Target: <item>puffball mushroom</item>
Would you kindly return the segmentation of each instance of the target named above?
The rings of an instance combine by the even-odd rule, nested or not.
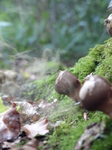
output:
[[[66,70],[64,71],[59,71],[59,72],[56,78],[55,83],[55,89],[57,93],[66,95],[71,98],[77,102],[79,101],[79,93],[81,86],[81,84],[77,77],[75,76],[71,73]]]
[[[110,14],[107,19],[104,20],[104,24],[106,27],[108,33],[112,38],[112,14]]]
[[[110,82],[106,79],[102,77],[96,75],[94,76],[90,76],[90,78],[84,82],[84,83],[79,93],[79,97],[82,105],[85,109],[92,111],[98,110],[103,112],[107,114],[112,118],[112,86]]]

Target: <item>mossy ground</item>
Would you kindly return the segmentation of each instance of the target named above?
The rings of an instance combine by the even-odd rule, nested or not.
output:
[[[104,135],[105,135],[105,139],[99,139],[95,141],[94,142],[90,149],[93,150],[101,150],[99,149],[111,150],[112,148],[112,141],[111,143],[112,135],[112,122],[110,118],[106,115],[101,112],[89,112],[88,118],[88,122],[83,119],[83,109],[78,107],[74,106],[74,102],[67,97],[62,95],[57,94],[54,88],[54,84],[56,76],[56,74],[51,75],[51,76],[40,82],[36,81],[37,82],[33,83],[38,85],[38,93],[36,98],[35,99],[37,100],[41,98],[48,100],[46,101],[51,101],[56,98],[57,99],[58,99],[59,106],[58,110],[54,110],[50,115],[48,119],[52,122],[56,122],[57,120],[61,120],[65,121],[65,124],[62,124],[58,127],[51,131],[48,135],[46,139],[47,141],[47,145],[45,146],[40,145],[40,149],[59,150],[73,150],[78,140],[83,133],[86,127],[90,124],[94,122],[99,122],[102,120],[104,120],[106,124],[106,129]],[[93,48],[91,48],[88,55],[82,58],[76,63],[74,67],[70,68],[68,68],[68,70],[78,77],[81,82],[82,82],[85,77],[92,72],[93,72],[94,75],[98,75],[102,76],[106,78],[111,82],[112,82],[112,38],[110,38],[101,45],[97,45]],[[72,124],[70,123],[73,122]]]
[[[65,124],[61,124],[59,127],[55,128],[52,134],[50,135],[48,135],[48,145],[50,150],[58,150],[56,149],[63,150],[70,150],[74,149],[75,146],[78,140],[84,131],[87,126],[93,122],[99,122],[103,119],[101,118],[105,118],[105,116],[104,114],[103,116],[101,112],[95,112],[93,113],[89,112],[88,117],[88,121],[85,121],[83,117],[83,114],[84,110],[78,106],[74,106],[74,102],[72,101],[65,102],[65,105],[64,102],[65,101],[61,102],[60,101],[59,110],[57,110],[56,115],[58,116],[57,119],[57,120],[61,120],[65,121]],[[62,104],[63,102],[63,106]],[[61,113],[62,112],[64,113]]]
[[[54,123],[61,120],[62,121],[64,122],[57,127],[53,129],[50,129],[50,132],[45,139],[47,141],[47,145],[42,145],[40,144],[39,150],[73,150],[76,144],[86,128],[86,127],[94,122],[99,123],[103,120],[106,124],[106,128],[104,134],[103,133],[104,139],[98,139],[94,141],[90,150],[99,150],[104,148],[106,150],[110,150],[112,147],[111,139],[112,137],[112,122],[110,118],[102,112],[97,111],[95,112],[89,112],[88,115],[88,120],[86,121],[84,120],[83,115],[84,110],[81,107],[73,105],[76,103],[70,99],[66,97],[66,98],[60,101],[59,103],[59,107],[57,110],[53,110],[53,112],[48,116],[48,120],[53,123]],[[103,145],[102,143],[103,141]]]
[[[90,149],[91,150],[98,150],[102,149],[107,150],[111,150],[112,148],[112,141],[111,143],[112,135],[112,121],[108,116],[101,112],[95,111],[97,112],[89,112],[87,121],[84,120],[83,115],[84,110],[78,106],[75,106],[75,102],[66,96],[57,94],[54,88],[54,84],[57,73],[53,73],[53,74],[40,81],[34,81],[30,86],[37,85],[37,89],[26,94],[34,95],[35,100],[44,99],[49,102],[53,101],[55,99],[59,100],[58,101],[58,109],[54,109],[48,116],[48,120],[53,123],[57,121],[63,121],[66,123],[62,124],[61,124],[57,127],[53,129],[50,129],[50,133],[46,136],[44,140],[47,140],[47,144],[46,145],[42,144],[40,144],[39,149],[42,150],[73,150],[78,140],[83,133],[87,126],[92,123],[95,122],[99,123],[103,120],[106,124],[106,128],[104,134],[105,139],[99,139],[94,141]],[[66,69],[69,71],[79,78],[80,81],[82,82],[85,77],[92,72],[94,74],[102,76],[106,78],[111,82],[112,82],[112,38],[110,38],[101,45],[97,45],[93,48],[91,48],[88,55],[82,58],[76,63],[74,67]],[[0,113],[5,112],[8,108],[4,107],[0,98]]]

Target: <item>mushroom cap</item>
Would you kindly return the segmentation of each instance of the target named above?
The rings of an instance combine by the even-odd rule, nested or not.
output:
[[[79,98],[83,107],[88,110],[94,111],[95,110],[99,110],[101,108],[102,110],[102,105],[107,101],[112,92],[112,88],[110,82],[106,79],[102,77],[96,75],[91,77],[83,84],[83,85],[79,93]]]
[[[75,100],[75,98],[78,99],[79,91],[81,87],[81,84],[77,77],[75,76],[71,73],[66,70],[64,71],[60,71],[57,76],[55,82],[55,89],[57,93],[66,95],[70,97]],[[77,99],[76,101],[78,101]]]
[[[104,20],[104,24],[106,27],[107,31],[111,37],[112,35],[112,14],[110,14],[107,19]]]

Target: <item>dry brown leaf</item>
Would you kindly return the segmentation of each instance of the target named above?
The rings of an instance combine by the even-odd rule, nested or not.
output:
[[[24,122],[29,120],[35,122],[33,121],[37,121],[40,115],[36,110],[37,109],[36,105],[35,107],[30,103],[26,101],[20,102],[16,102],[18,101],[14,102],[18,107],[19,105],[19,109],[18,110],[21,116],[21,121]]]
[[[32,140],[25,135],[23,138],[21,134],[19,134],[18,138],[12,142],[11,141],[9,142],[6,141],[2,143],[2,149],[13,149],[11,148],[15,149],[14,148],[17,150],[18,148],[18,146],[16,146],[20,144],[20,142],[25,143],[30,140]],[[0,150],[1,150],[1,149],[0,148]]]
[[[32,139],[32,140],[25,144],[22,148],[22,149],[27,150],[37,150],[38,148],[39,143],[37,139]]]
[[[22,128],[28,137],[32,138],[39,134],[40,135],[46,135],[44,134],[49,133],[48,126],[48,120],[46,118],[42,118],[34,124],[29,125],[27,124],[24,126]]]
[[[33,139],[31,140],[20,148],[17,146],[16,145],[12,146],[10,150],[38,150],[38,147],[39,143],[37,139]]]
[[[0,115],[0,142],[1,142],[14,139],[20,132],[21,127],[20,120],[20,116],[16,109],[16,107],[13,107],[6,112]]]
[[[18,107],[19,105],[19,110],[18,110],[20,114],[27,114],[29,118],[30,117],[31,117],[35,114],[37,114],[37,110],[36,112],[37,107],[34,107],[28,102],[27,101],[19,102],[16,101],[15,103]]]

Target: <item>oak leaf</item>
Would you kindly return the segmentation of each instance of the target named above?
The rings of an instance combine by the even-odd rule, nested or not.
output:
[[[29,125],[27,124],[24,126],[22,128],[28,137],[32,138],[39,134],[40,135],[46,135],[44,134],[49,133],[48,126],[48,120],[46,118],[42,118],[34,124]]]
[[[6,112],[0,115],[0,142],[6,141],[8,140],[12,140],[19,134],[21,129],[20,116],[16,109],[17,108],[13,106],[13,107]]]

